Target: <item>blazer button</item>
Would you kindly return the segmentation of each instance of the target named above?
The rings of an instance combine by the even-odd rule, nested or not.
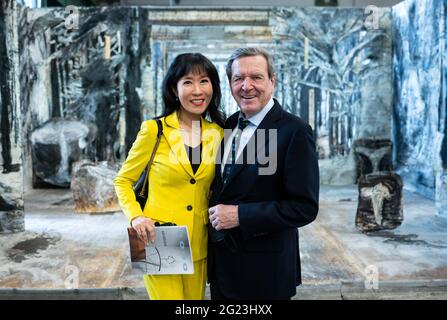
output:
[[[187,208],[188,211],[190,211],[194,208],[190,205],[188,205]]]
[[[196,182],[196,180],[192,178],[190,181],[191,184],[195,184]]]

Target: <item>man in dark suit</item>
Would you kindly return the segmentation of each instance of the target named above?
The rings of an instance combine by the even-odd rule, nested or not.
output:
[[[233,53],[228,62],[226,70],[233,96],[241,110],[228,118],[225,124],[226,136],[222,145],[221,164],[217,161],[215,179],[213,183],[209,212],[209,231],[208,280],[211,286],[211,299],[289,299],[296,294],[296,286],[301,283],[298,228],[308,224],[316,218],[318,210],[319,184],[318,162],[312,128],[298,117],[284,111],[278,101],[272,98],[275,84],[275,78],[272,60],[269,54],[263,50],[255,48],[240,48]]]

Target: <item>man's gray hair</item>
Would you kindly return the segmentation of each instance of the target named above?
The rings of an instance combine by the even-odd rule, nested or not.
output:
[[[230,57],[227,63],[226,67],[226,71],[229,82],[231,83],[232,71],[232,65],[235,60],[245,57],[256,56],[262,56],[266,59],[268,68],[268,75],[270,79],[275,75],[273,64],[273,60],[270,54],[266,51],[260,48],[248,47],[242,47],[244,48],[239,48],[234,51]]]

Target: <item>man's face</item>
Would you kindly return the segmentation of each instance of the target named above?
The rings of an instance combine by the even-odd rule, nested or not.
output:
[[[275,77],[269,78],[268,73],[268,68],[266,59],[262,56],[251,56],[239,58],[232,63],[232,77],[230,80],[232,95],[237,102],[241,110],[247,117],[251,117],[260,111],[269,101],[273,93],[275,82]]]

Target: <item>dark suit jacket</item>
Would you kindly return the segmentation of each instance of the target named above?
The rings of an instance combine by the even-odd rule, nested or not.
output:
[[[259,175],[258,168],[265,167],[257,156],[254,162],[237,165],[224,186],[222,181],[220,164],[216,164],[216,173],[209,205],[224,204],[239,205],[238,209],[240,226],[226,231],[225,241],[209,242],[208,267],[208,278],[212,286],[216,280],[223,295],[231,299],[287,299],[296,294],[296,286],[301,283],[299,248],[297,228],[308,224],[316,218],[318,210],[319,184],[319,176],[318,161],[313,134],[311,127],[299,118],[283,110],[276,100],[274,106],[267,114],[257,129],[277,129],[277,149],[272,151],[277,153],[277,168],[273,175]],[[262,156],[268,153],[272,141],[266,133],[265,144],[256,144],[256,148]],[[225,125],[225,129],[236,128],[239,111],[228,118]],[[214,238],[217,231],[210,226],[210,239]],[[251,139],[255,139],[256,132]]]

